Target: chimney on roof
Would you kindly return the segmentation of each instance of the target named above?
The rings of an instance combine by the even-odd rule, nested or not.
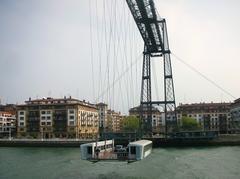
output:
[[[68,97],[71,99],[71,96]]]
[[[29,101],[31,101],[31,97],[29,97]]]
[[[64,99],[66,99],[66,96],[64,96]]]

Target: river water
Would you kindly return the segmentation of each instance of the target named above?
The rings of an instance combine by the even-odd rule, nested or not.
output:
[[[40,178],[45,179],[51,178],[62,179],[78,178],[83,179],[120,179],[124,178],[135,179],[139,178],[143,179],[147,178],[152,179],[173,179],[177,178],[182,179],[206,178],[217,179],[240,179],[240,147],[236,147],[186,148],[161,148],[153,149],[152,154],[143,160],[129,164],[126,162],[103,162],[93,163],[86,161],[80,159],[80,152],[79,148],[10,148],[0,147],[0,179],[9,179],[7,178],[16,179],[36,179]]]

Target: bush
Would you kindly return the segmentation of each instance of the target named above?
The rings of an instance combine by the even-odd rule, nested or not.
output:
[[[193,130],[197,130],[201,129],[201,128],[200,124],[193,118],[184,116],[182,118],[182,127],[181,125],[182,130],[193,131]]]
[[[135,131],[139,130],[140,124],[139,119],[135,116],[128,116],[124,118],[122,122],[123,130],[126,131],[132,132]]]

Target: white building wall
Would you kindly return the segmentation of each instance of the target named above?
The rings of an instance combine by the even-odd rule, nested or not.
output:
[[[51,110],[40,110],[40,126],[52,126],[52,117],[53,111]]]
[[[68,121],[68,126],[75,126],[76,124],[76,109],[72,108],[73,109],[68,109],[67,115],[68,113],[67,117]]]
[[[21,127],[25,127],[26,125],[26,111],[25,110],[22,110],[18,111],[18,126]]]

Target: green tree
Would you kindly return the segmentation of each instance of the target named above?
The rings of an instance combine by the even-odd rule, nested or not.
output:
[[[140,125],[140,121],[139,120],[136,116],[126,116],[128,117],[124,117],[124,119],[122,121],[122,126],[124,131],[128,131],[131,132],[129,131],[133,132],[139,130]]]
[[[201,128],[200,124],[193,118],[184,116],[182,118],[182,127],[181,125],[182,130],[193,131],[193,130],[197,130],[201,129]]]

